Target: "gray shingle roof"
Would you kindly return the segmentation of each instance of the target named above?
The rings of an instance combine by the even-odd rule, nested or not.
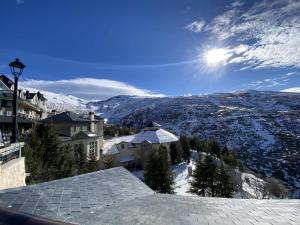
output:
[[[219,225],[239,224],[243,225],[266,224],[274,225],[279,224],[300,224],[300,200],[263,200],[211,198],[191,197],[174,195],[156,194],[154,195],[149,195],[134,199],[130,201],[124,201],[119,204],[97,210],[93,214],[88,216],[76,215],[73,219],[81,224],[96,225],[119,225],[117,224],[128,225],[138,224],[147,225],[157,224],[170,225],[206,225],[210,224]]]
[[[53,219],[64,221],[81,213],[88,216],[97,209],[111,205],[122,201],[129,200],[147,195],[152,194],[152,190],[125,169],[121,167],[105,170],[104,170],[63,179],[19,188],[0,191],[0,205],[6,207],[14,209],[19,211]]]
[[[245,225],[249,224],[289,224],[293,225],[300,224],[300,200],[267,200],[245,199],[232,199],[216,198],[194,197],[160,194],[156,194],[149,188],[123,168],[119,167],[111,169],[82,175],[64,179],[16,189],[11,189],[0,191],[0,205],[36,215],[40,215],[49,218],[78,224],[95,225],[132,225],[137,224],[142,225],[159,224],[167,225],[169,224],[176,225],[217,224],[241,224]]]
[[[60,113],[47,118],[41,121],[42,122],[46,122],[44,123],[51,122],[89,122],[89,119],[73,112],[67,111]]]

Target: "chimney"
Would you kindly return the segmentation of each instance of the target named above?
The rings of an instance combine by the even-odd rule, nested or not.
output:
[[[90,132],[95,132],[95,124],[94,119],[95,121],[95,116],[94,112],[89,112],[90,126]]]
[[[56,110],[54,109],[50,112],[52,112],[52,115],[56,115]]]

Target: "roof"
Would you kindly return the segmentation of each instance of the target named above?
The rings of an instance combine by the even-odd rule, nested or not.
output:
[[[14,209],[18,211],[44,217],[56,220],[67,221],[77,224],[80,219],[75,218],[75,215],[80,214],[88,218],[96,209],[106,208],[124,201],[155,193],[137,178],[125,169],[121,167],[114,168],[95,172],[72,177],[19,188],[11,189],[0,191],[0,206]]]
[[[145,125],[146,128],[160,128],[161,126],[161,125],[153,121],[148,121]]]
[[[156,194],[154,195],[148,195],[128,201],[124,201],[117,205],[110,207],[97,210],[91,215],[87,216],[77,215],[73,218],[81,224],[91,224],[96,225],[100,224],[113,225],[132,225],[136,224],[143,225],[151,225],[155,224],[162,225],[168,224],[177,225],[198,225],[211,224],[215,225],[256,224],[289,224],[294,225],[299,224],[300,218],[300,200],[263,200],[211,198],[205,197],[196,197],[161,194]]]
[[[295,225],[300,223],[300,200],[268,200],[246,199],[233,199],[202,197],[197,197],[161,194],[156,194],[128,171],[121,167],[105,170],[73,177],[25,187],[0,191],[0,205],[9,208],[35,215],[39,215],[46,218],[84,225],[131,225],[138,224],[142,225],[163,224],[181,225],[186,224],[192,225],[211,224],[287,224]]]
[[[115,154],[119,153],[119,151],[116,145],[122,142],[137,144],[145,142],[148,142],[154,144],[159,144],[164,143],[175,142],[179,140],[178,137],[171,133],[161,128],[160,129],[152,130],[146,130],[134,135],[123,136],[106,140],[105,140],[103,148],[103,153],[106,154]]]
[[[14,84],[14,82],[5,75],[2,74],[0,77],[0,79],[10,90]]]
[[[93,132],[87,131],[79,131],[79,132],[73,135],[72,137],[73,141],[75,139],[86,139],[95,137],[99,137],[99,135]]]
[[[41,121],[42,122],[46,123],[57,122],[90,122],[91,120],[87,117],[70,111],[66,111],[61,113],[60,113],[47,118]],[[97,119],[94,120],[97,121]]]

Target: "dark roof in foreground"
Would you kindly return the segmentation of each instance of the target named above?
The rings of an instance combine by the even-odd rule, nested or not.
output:
[[[154,192],[147,186],[121,166],[113,169],[104,170],[49,182],[18,188],[0,191],[0,205],[5,207],[14,209],[23,212],[52,219],[66,221],[78,214],[82,214],[88,217],[97,209],[110,206],[126,200],[131,200],[137,197],[141,197],[146,195],[150,195]],[[76,222],[75,219],[70,222]]]
[[[78,224],[103,225],[132,225],[137,224],[142,225],[159,224],[168,225],[225,224],[241,224],[245,225],[250,224],[300,224],[300,200],[276,200],[232,199],[216,198],[194,197],[160,194],[156,194],[149,188],[130,173],[121,167],[111,169],[40,184],[16,189],[9,189],[0,192],[0,205],[47,218]],[[0,225],[2,218],[0,214]]]

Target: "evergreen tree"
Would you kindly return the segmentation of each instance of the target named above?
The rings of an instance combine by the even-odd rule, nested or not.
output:
[[[223,165],[222,165],[217,169],[216,178],[216,189],[215,196],[219,197],[232,198],[233,195],[235,190],[234,185],[230,177],[226,172]]]
[[[214,197],[216,193],[216,178],[217,180],[216,174],[217,170],[217,166],[214,161],[212,157],[210,156],[206,156],[205,160],[206,170],[206,175],[208,178],[208,192],[209,196],[210,196]]]
[[[189,191],[198,195],[205,196],[208,188],[208,177],[206,173],[206,165],[204,161],[203,161],[200,156],[197,161],[195,170],[193,170],[192,175],[192,181],[190,182],[191,186]]]
[[[187,136],[183,135],[181,136],[180,137],[180,141],[182,146],[183,152],[183,157],[185,161],[189,163],[190,161],[190,155],[191,155],[189,143]]]
[[[81,142],[79,146],[78,153],[78,157],[77,161],[78,167],[78,173],[81,174],[86,173],[87,171],[87,155],[84,149],[83,143]]]
[[[112,168],[116,166],[116,163],[114,157],[111,155],[107,155],[103,156],[103,163],[104,169],[107,169]]]
[[[170,145],[170,153],[171,163],[174,164],[176,163],[178,159],[177,160],[178,156],[178,153],[176,145],[176,143],[172,142]]]
[[[214,139],[214,140],[211,141],[209,145],[210,145],[210,150],[212,154],[218,157],[220,157],[221,148],[218,142]]]
[[[100,168],[99,162],[96,157],[96,155],[91,153],[89,156],[89,159],[87,163],[87,171],[90,172],[94,172],[99,170]]]
[[[168,151],[167,151],[166,147],[162,146],[157,150],[152,150],[147,154],[145,162],[144,175],[145,183],[151,188],[156,191],[160,193],[173,193],[173,186],[174,182],[173,179],[173,175],[171,169]]]
[[[62,144],[57,135],[51,126],[39,125],[32,132],[28,142],[24,147],[23,153],[25,157],[26,169],[31,175],[27,179],[28,184],[35,183],[53,180],[71,176],[75,174],[76,163],[74,158],[74,154],[71,148]]]

